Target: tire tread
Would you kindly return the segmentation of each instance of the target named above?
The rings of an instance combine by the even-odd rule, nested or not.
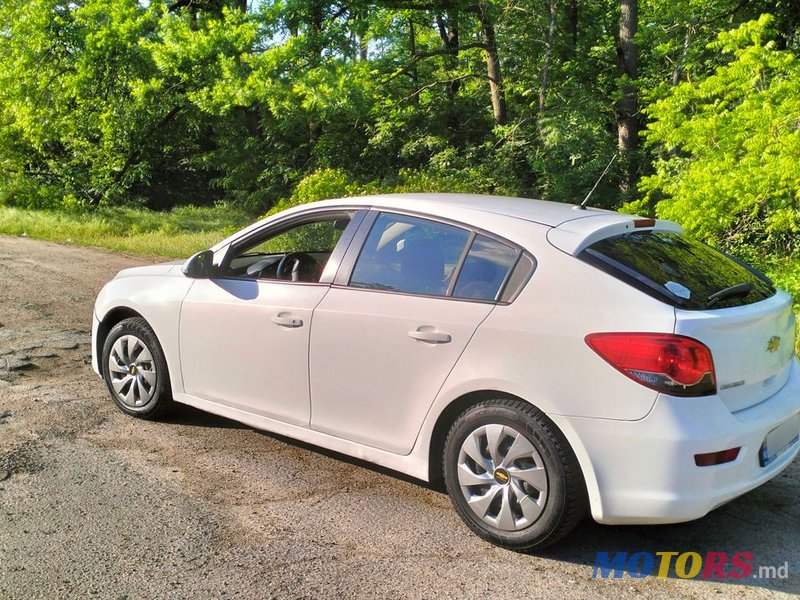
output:
[[[564,472],[565,485],[564,505],[556,526],[544,535],[531,542],[512,543],[488,532],[475,523],[469,514],[453,499],[453,504],[459,514],[472,531],[482,538],[504,548],[520,552],[531,552],[556,543],[572,531],[586,515],[588,508],[587,494],[581,468],[575,455],[564,436],[546,415],[533,405],[522,400],[504,397],[485,400],[471,406],[461,413],[454,421],[448,433],[444,446],[442,471],[445,475],[445,481],[451,498],[461,490],[450,490],[447,461],[447,451],[462,422],[486,408],[505,408],[537,423],[541,432],[546,434],[556,451]]]
[[[104,379],[115,403],[123,412],[133,417],[148,420],[157,420],[163,418],[173,406],[170,378],[163,350],[154,332],[146,320],[141,317],[129,317],[116,324],[109,332],[104,344],[102,357],[104,373]],[[146,341],[158,369],[160,380],[159,384],[160,388],[151,408],[144,411],[133,411],[121,405],[113,391],[105,372],[109,347],[118,336],[127,332],[134,334]]]

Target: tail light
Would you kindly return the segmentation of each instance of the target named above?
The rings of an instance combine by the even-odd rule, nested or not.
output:
[[[598,355],[626,376],[643,385],[657,391],[679,396],[697,396],[710,395],[716,393],[716,382],[713,362],[710,350],[702,343],[692,338],[670,334],[642,333],[595,333],[586,336],[585,341]]]

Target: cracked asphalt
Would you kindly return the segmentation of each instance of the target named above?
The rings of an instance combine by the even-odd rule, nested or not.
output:
[[[708,598],[793,598],[800,595],[800,466],[797,462],[770,483],[693,523],[654,527],[603,527],[587,521],[563,543],[536,556],[517,555],[482,542],[462,525],[445,495],[409,478],[188,408],[180,408],[163,422],[141,422],[119,413],[89,365],[92,301],[102,285],[119,269],[157,260],[0,235],[0,598],[380,598]],[[753,552],[753,566],[786,566],[787,578],[714,579],[646,578],[592,579],[596,552]]]

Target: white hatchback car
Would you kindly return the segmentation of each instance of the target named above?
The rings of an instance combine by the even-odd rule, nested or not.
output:
[[[754,269],[685,236],[675,223],[556,203],[479,195],[406,194],[332,200],[296,207],[252,225],[180,265],[173,263],[124,270],[102,289],[96,302],[93,326],[93,365],[122,411],[141,418],[157,417],[174,401],[388,467],[424,480],[444,482],[459,516],[481,537],[506,548],[524,551],[550,543],[569,532],[588,511],[599,523],[667,523],[691,520],[764,483],[787,467],[800,450],[800,368],[794,354],[795,323],[791,298]]]

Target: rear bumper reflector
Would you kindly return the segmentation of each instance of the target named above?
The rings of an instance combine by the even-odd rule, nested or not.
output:
[[[699,454],[695,454],[695,462],[696,466],[701,467],[712,466],[726,463],[734,461],[737,458],[740,451],[740,447],[733,448],[716,452]]]

